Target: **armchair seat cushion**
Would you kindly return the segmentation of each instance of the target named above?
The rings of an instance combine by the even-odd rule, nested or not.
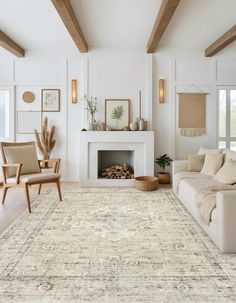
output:
[[[27,183],[50,180],[54,179],[58,179],[60,178],[60,174],[52,173],[37,173],[33,174],[29,174],[21,175],[20,178],[20,183]],[[7,179],[7,183],[16,183],[16,178],[14,177],[12,177]]]

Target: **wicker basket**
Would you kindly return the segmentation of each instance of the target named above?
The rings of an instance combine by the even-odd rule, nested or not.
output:
[[[159,185],[159,182],[157,177],[147,176],[139,176],[134,179],[134,187],[139,190],[144,191],[152,191],[158,189]]]

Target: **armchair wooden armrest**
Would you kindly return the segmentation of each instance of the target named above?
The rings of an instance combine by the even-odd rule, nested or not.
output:
[[[48,165],[52,164],[54,166],[52,167],[54,171],[54,173],[58,173],[60,168],[60,164],[61,160],[58,158],[54,158],[56,159],[39,160],[38,159],[40,167],[41,168],[46,168],[48,167],[44,165],[47,164],[45,165],[50,164]]]
[[[19,184],[20,176],[22,165],[22,163],[11,163],[7,164],[2,164],[2,168],[3,172],[4,183],[8,182],[7,181],[7,169],[10,168],[15,168],[16,170],[16,184]]]

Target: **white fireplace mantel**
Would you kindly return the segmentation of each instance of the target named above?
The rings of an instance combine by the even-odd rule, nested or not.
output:
[[[109,150],[121,151],[128,150],[134,152],[134,170],[135,176],[146,175],[153,176],[154,172],[154,131],[127,131],[129,132],[121,131],[81,131],[80,136],[80,164],[79,181],[82,186],[130,186],[133,184],[133,180],[127,179],[106,179],[98,178],[98,151],[104,150],[108,151]]]

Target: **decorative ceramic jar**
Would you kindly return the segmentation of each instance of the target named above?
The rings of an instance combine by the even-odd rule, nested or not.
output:
[[[139,121],[139,131],[144,131],[145,129],[145,123],[144,119],[141,118]]]
[[[136,122],[132,122],[130,125],[130,130],[133,131],[137,131],[138,129],[138,123]]]

